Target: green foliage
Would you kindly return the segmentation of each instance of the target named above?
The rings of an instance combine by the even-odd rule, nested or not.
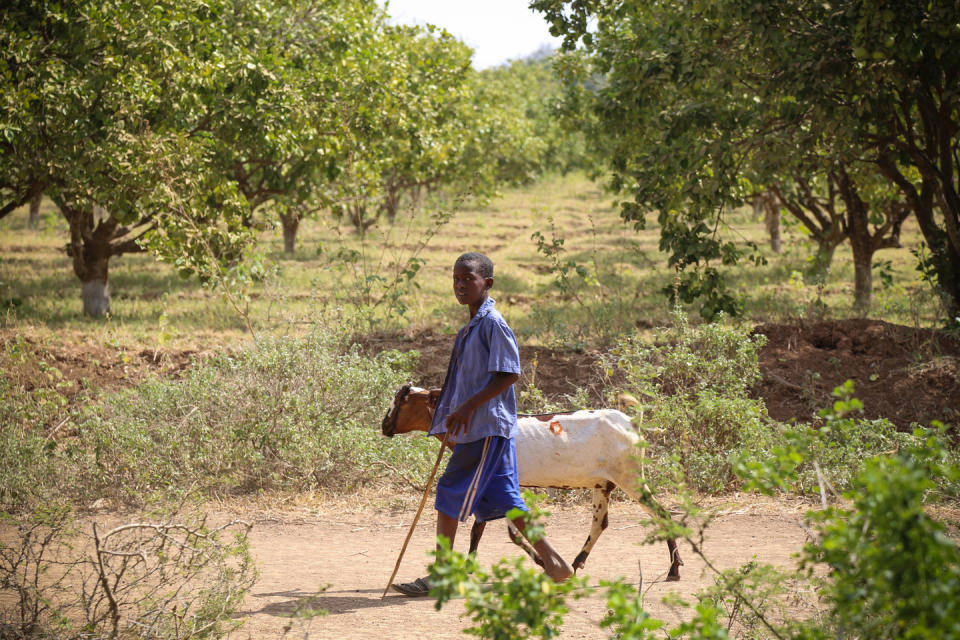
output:
[[[613,631],[613,638],[625,640],[638,640],[659,637],[654,633],[664,626],[664,622],[654,618],[644,610],[642,589],[620,581],[607,583],[600,583],[606,587],[607,607],[607,614],[600,623],[600,627],[609,628]]]
[[[413,441],[384,441],[374,426],[378,425],[391,394],[408,375],[409,359],[399,359],[389,352],[370,359],[329,330],[318,329],[303,339],[265,339],[258,347],[234,354],[223,354],[194,369],[181,381],[148,380],[138,387],[106,400],[99,413],[84,423],[87,449],[94,451],[97,474],[110,479],[103,492],[115,487],[123,500],[135,500],[138,494],[163,487],[197,486],[214,492],[329,486],[348,488],[382,475],[385,463],[411,470],[423,465],[428,452]]]
[[[882,638],[960,638],[960,551],[944,525],[929,515],[926,504],[933,491],[945,484],[954,495],[960,487],[960,468],[946,447],[942,434],[928,431],[917,433],[917,442],[890,456],[880,456],[867,460],[845,497],[851,501],[850,507],[833,507],[811,515],[821,538],[805,548],[805,559],[809,564],[822,563],[830,567],[830,578],[824,586],[824,595],[832,610],[831,621],[839,636],[853,632],[859,637]]]
[[[56,487],[62,470],[53,453],[56,443],[52,438],[54,430],[68,419],[66,398],[63,394],[64,389],[59,370],[43,361],[37,362],[25,341],[15,339],[5,343],[0,351],[0,505],[20,505],[31,501],[38,491],[38,479],[46,479]],[[28,370],[37,368],[47,379],[45,384],[26,383],[13,379],[15,372]],[[76,452],[72,448],[63,454],[73,456]]]
[[[760,378],[757,357],[766,339],[761,335],[752,335],[744,328],[727,327],[718,322],[692,327],[679,309],[674,313],[674,327],[656,331],[651,343],[636,335],[625,337],[612,352],[607,371],[611,377],[615,371],[624,376],[623,389],[641,400],[640,428],[649,445],[648,454],[654,462],[649,466],[650,478],[655,484],[677,476],[700,491],[717,492],[736,484],[732,462],[738,452],[750,450],[764,451],[773,444],[776,431],[761,401],[751,398],[749,391]]]
[[[625,0],[534,0],[531,7],[542,12],[569,49],[581,40],[589,57],[567,67],[571,80],[601,74],[606,84],[574,95],[573,108],[591,113],[590,138],[607,152],[614,190],[624,194],[623,217],[642,227],[654,211],[661,228],[661,247],[672,266],[698,272],[684,275],[681,287],[687,297],[703,296],[708,317],[733,302],[715,267],[735,263],[746,249],[716,234],[729,212],[754,191],[781,186],[790,211],[824,242],[842,226],[858,254],[857,303],[869,303],[870,256],[877,247],[896,246],[900,223],[912,211],[930,248],[939,288],[951,318],[960,304],[960,237],[957,233],[960,198],[955,197],[959,165],[945,149],[956,149],[960,118],[960,96],[955,92],[960,34],[954,27],[960,14],[956,3],[923,1],[862,3],[852,0],[820,4],[797,1],[758,4],[752,0],[714,0],[696,3]],[[835,201],[842,201],[845,211],[829,211]]]
[[[199,275],[203,282],[254,279],[261,266],[244,267],[261,216],[270,222],[279,217],[294,234],[301,218],[327,208],[365,234],[384,212],[393,223],[402,199],[416,209],[424,199],[441,197],[458,202],[491,196],[498,184],[519,182],[540,171],[540,144],[521,108],[470,68],[470,49],[442,30],[388,24],[385,11],[374,3],[352,0],[188,2],[158,2],[149,11],[122,1],[61,4],[16,2],[3,8],[0,42],[12,55],[0,64],[0,138],[0,219],[41,191],[54,201],[69,224],[74,273],[84,283],[108,283],[109,257],[146,250],[174,264],[181,276]],[[85,303],[86,312],[101,316],[110,310],[107,290]],[[416,263],[407,262],[402,270],[414,274]]]
[[[481,71],[479,75],[480,82],[491,87],[500,98],[501,108],[513,108],[515,127],[522,123],[531,128],[532,142],[523,150],[527,153],[507,157],[501,168],[510,170],[503,177],[516,183],[524,182],[544,172],[558,171],[564,173],[578,169],[585,170],[591,168],[592,160],[587,153],[585,133],[566,122],[560,117],[559,108],[564,89],[563,84],[554,69],[555,57],[549,50],[543,49],[526,58]]]
[[[801,425],[783,429],[780,436],[782,442],[763,451],[744,451],[734,460],[738,475],[747,479],[748,487],[770,493],[775,490],[809,494],[817,491],[834,493],[848,489],[866,460],[883,453],[888,453],[916,443],[915,435],[898,432],[893,424],[886,419],[868,420],[855,417],[863,409],[862,404],[854,395],[854,383],[849,380],[832,392],[836,400],[833,405],[818,412],[823,422],[817,426]],[[772,480],[778,484],[768,484]]]
[[[533,311],[542,334],[555,333],[554,341],[565,348],[583,352],[589,340],[596,339],[606,343],[615,339],[623,326],[632,324],[635,311],[633,306],[640,292],[631,296],[623,278],[623,267],[614,267],[605,259],[604,248],[599,241],[596,222],[592,214],[588,214],[591,246],[588,251],[574,255],[566,245],[566,240],[559,232],[553,215],[546,215],[546,221],[549,227],[549,238],[541,231],[537,230],[531,236],[537,251],[546,262],[545,268],[552,277],[551,287],[558,292],[560,302],[576,302],[576,309],[567,304],[560,308],[550,308],[538,304]],[[581,312],[586,318],[581,322],[573,321],[575,311]]]
[[[413,298],[420,293],[420,284],[417,279],[426,262],[421,256],[434,236],[452,219],[453,210],[441,209],[422,216],[414,208],[398,214],[393,225],[376,227],[361,236],[355,249],[340,245],[335,250],[327,251],[322,243],[317,249],[322,270],[333,275],[337,284],[323,301],[324,309],[350,309],[367,331],[407,320]],[[397,238],[401,236],[412,243],[398,246]],[[425,226],[414,226],[425,221]]]

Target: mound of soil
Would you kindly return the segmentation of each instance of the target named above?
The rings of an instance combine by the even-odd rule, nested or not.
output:
[[[916,329],[875,320],[851,319],[793,324],[762,324],[753,331],[767,336],[767,345],[761,350],[759,365],[764,379],[753,391],[764,400],[771,416],[782,421],[807,421],[821,408],[832,402],[831,390],[848,379],[854,380],[857,397],[864,403],[866,417],[886,417],[905,431],[913,423],[927,424],[936,419],[960,428],[960,339],[928,329]],[[186,351],[117,348],[82,336],[49,341],[0,331],[0,348],[12,348],[21,355],[10,360],[11,370],[4,372],[10,381],[25,388],[56,387],[73,402],[82,393],[128,388],[149,375],[179,376],[201,353]],[[581,353],[536,346],[520,346],[525,372],[521,385],[535,385],[551,400],[562,404],[579,386],[593,390],[599,399],[603,383],[598,351]],[[454,337],[425,331],[415,334],[370,334],[357,339],[371,354],[387,349],[418,350],[421,356],[412,381],[427,388],[441,386]]]
[[[3,373],[13,385],[31,391],[41,388],[55,388],[72,403],[82,394],[103,391],[113,391],[132,386],[149,375],[178,375],[191,365],[198,352],[189,350],[126,349],[100,343],[91,338],[81,337],[74,339],[41,339],[31,336],[18,335],[12,332],[1,332],[0,337],[0,350],[9,353],[5,365],[11,365]]]
[[[567,394],[573,394],[579,386],[598,390],[602,382],[602,376],[597,364],[600,353],[596,351],[581,353],[536,346],[520,345],[520,355],[524,368],[524,376],[521,384],[534,385],[543,391],[548,398],[560,400]],[[421,355],[413,377],[413,383],[426,388],[440,387],[443,382],[455,336],[423,332],[412,335],[402,335],[378,333],[355,337],[357,341],[372,353],[390,349],[405,351],[415,348]]]
[[[939,420],[956,428],[960,425],[960,340],[941,332],[895,325],[878,320],[848,319],[794,324],[763,324],[755,328],[755,333],[766,335],[767,343],[759,353],[759,366],[764,379],[754,390],[755,397],[762,397],[771,416],[780,421],[808,421],[822,408],[833,403],[832,390],[848,379],[854,380],[856,396],[865,404],[864,415],[869,418],[886,417],[902,430],[909,430],[912,423],[928,424],[933,420]],[[597,363],[599,352],[578,353],[541,347],[521,346],[521,359],[525,367],[524,384],[534,384],[550,399],[560,402],[579,387],[599,389],[603,381]],[[414,335],[372,334],[361,339],[364,346],[374,352],[391,348],[401,350],[416,349],[422,354],[413,380],[420,386],[439,387],[442,383],[454,337],[420,332]]]
[[[764,379],[754,392],[765,400],[770,415],[779,420],[808,420],[821,408],[832,402],[832,389],[849,379],[854,381],[856,396],[863,402],[865,415],[870,418],[885,417],[905,431],[914,422],[927,425],[934,419],[960,427],[960,340],[941,332],[895,325],[877,320],[848,319],[791,325],[765,324],[755,327],[755,333],[766,335],[768,343],[760,352],[760,366]]]

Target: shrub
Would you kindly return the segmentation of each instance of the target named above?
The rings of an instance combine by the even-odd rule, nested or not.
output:
[[[452,599],[459,596],[465,599],[465,608],[475,624],[465,630],[466,634],[501,640],[521,640],[532,637],[553,638],[558,634],[568,609],[566,603],[568,596],[576,599],[587,595],[585,580],[574,576],[562,583],[555,583],[538,568],[523,567],[523,557],[508,560],[502,559],[488,571],[481,568],[472,554],[464,554],[452,550],[448,539],[441,536],[430,567],[431,594],[437,597],[435,606],[438,611]],[[528,491],[525,496],[532,504],[530,513],[513,511],[507,517],[523,516],[526,521],[526,537],[534,543],[542,534],[542,527],[538,521],[541,515],[548,515],[537,508],[535,499]]]
[[[96,453],[96,470],[111,481],[103,490],[119,490],[128,501],[141,492],[168,487],[198,486],[213,491],[250,491],[275,488],[298,489],[321,486],[344,490],[384,474],[384,464],[406,468],[429,464],[425,448],[417,440],[384,440],[377,429],[393,393],[405,378],[413,359],[393,352],[367,358],[356,345],[348,347],[341,337],[328,331],[317,330],[304,338],[278,338],[266,340],[257,347],[234,354],[222,354],[192,371],[181,381],[154,379],[106,400],[85,426],[86,449]]]
[[[845,497],[853,502],[850,507],[832,507],[809,516],[817,527],[820,539],[806,546],[805,559],[809,566],[822,562],[830,568],[830,577],[822,592],[831,609],[829,623],[835,637],[853,635],[864,638],[960,638],[960,551],[944,525],[930,516],[925,505],[933,491],[945,483],[955,494],[960,480],[960,470],[937,431],[917,432],[918,441],[893,455],[875,457],[866,461]]]
[[[773,442],[776,426],[767,416],[762,400],[750,398],[749,391],[759,379],[758,352],[766,339],[761,335],[751,335],[748,330],[714,323],[691,327],[682,311],[674,312],[674,327],[657,330],[651,344],[635,334],[623,338],[612,353],[606,370],[611,377],[616,369],[623,377],[623,390],[640,399],[640,410],[636,419],[649,446],[649,479],[655,483],[677,477],[698,491],[717,492],[736,484],[732,461],[743,448],[767,448]]]
[[[67,415],[67,398],[61,393],[59,371],[36,358],[20,341],[15,339],[5,344],[0,351],[0,505],[22,506],[31,503],[41,486],[57,486],[59,477],[63,474],[63,468],[53,451],[56,445],[52,436],[58,426],[62,426]],[[26,384],[13,378],[13,373],[19,369],[42,371],[49,385]],[[73,450],[64,450],[63,456],[72,456]]]
[[[2,440],[13,445],[0,454],[5,460],[3,500],[13,508],[43,501],[55,493],[84,501],[107,495],[127,503],[140,504],[153,492],[173,494],[192,488],[210,493],[245,492],[273,489],[298,490],[320,486],[343,491],[374,479],[398,479],[399,469],[422,475],[430,468],[432,452],[426,439],[382,438],[378,427],[395,389],[406,379],[417,353],[386,352],[370,357],[335,332],[321,328],[302,338],[270,338],[249,349],[233,353],[225,352],[192,367],[181,380],[151,378],[123,392],[103,396],[73,417],[78,427],[71,437],[49,442],[24,427],[3,427]]]
[[[734,464],[740,476],[747,478],[753,486],[768,489],[763,483],[772,478],[780,483],[775,489],[805,494],[817,492],[837,494],[841,491],[848,489],[865,461],[882,453],[893,453],[904,447],[916,445],[915,435],[898,432],[892,423],[887,419],[866,420],[855,416],[862,411],[863,405],[854,395],[854,383],[849,380],[832,391],[836,402],[818,413],[822,421],[817,427],[803,424],[780,429],[777,445],[761,449],[745,449],[734,456]]]
[[[145,519],[101,531],[94,522],[91,534],[80,532],[69,508],[45,507],[14,517],[6,514],[3,522],[14,530],[0,546],[0,594],[14,603],[0,618],[0,637],[87,639],[134,637],[146,640],[177,640],[189,638],[216,638],[237,625],[231,617],[256,579],[247,543],[250,525],[237,520],[215,528],[207,526],[204,518],[195,515],[182,517],[175,511],[160,519]]]

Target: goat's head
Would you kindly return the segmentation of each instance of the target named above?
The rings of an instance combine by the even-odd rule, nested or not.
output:
[[[416,387],[406,384],[398,390],[382,422],[381,428],[384,435],[390,437],[396,434],[414,431],[429,431],[438,394],[437,392]]]

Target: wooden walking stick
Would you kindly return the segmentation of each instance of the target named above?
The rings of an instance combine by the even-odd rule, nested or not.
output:
[[[445,433],[441,443],[437,458],[431,473],[417,512],[408,532],[393,570],[382,595],[380,600],[384,599],[396,575],[416,525],[422,512],[445,449],[450,432],[448,429]]]

